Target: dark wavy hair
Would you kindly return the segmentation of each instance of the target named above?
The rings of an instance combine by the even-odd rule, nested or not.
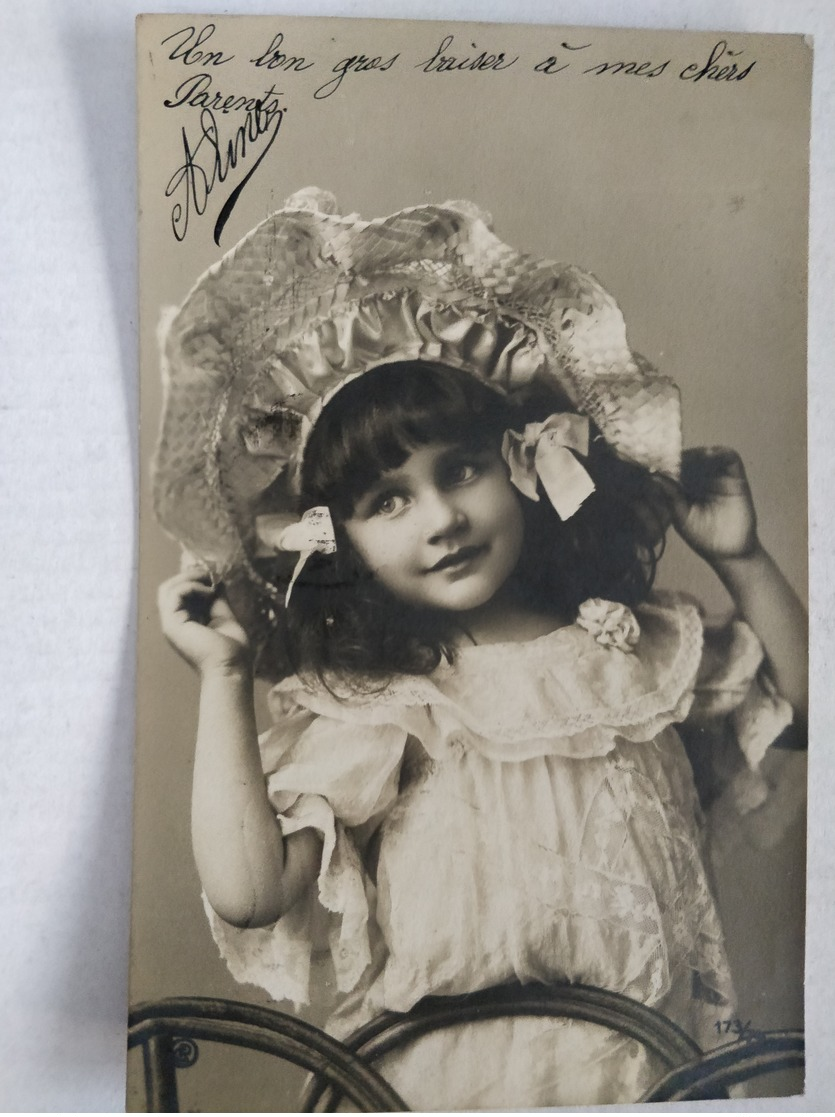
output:
[[[360,498],[385,471],[400,467],[414,449],[432,443],[453,444],[469,452],[501,447],[503,433],[571,407],[549,387],[530,390],[522,401],[513,402],[466,371],[420,361],[405,361],[379,366],[343,386],[324,407],[306,446],[301,474],[300,511],[320,504],[330,507],[337,539],[336,554],[311,556],[296,584],[282,623],[275,625],[258,664],[262,673],[274,677],[290,672],[314,672],[325,684],[335,680],[382,685],[396,673],[426,674],[454,655],[454,640],[463,634],[454,614],[413,607],[394,597],[370,572],[349,541],[344,525]],[[645,469],[616,457],[594,428],[586,466],[597,488],[575,515],[563,523],[542,491],[538,503],[519,496],[524,518],[523,554],[512,577],[518,597],[531,607],[575,617],[578,606],[589,597],[601,597],[633,606],[650,593],[669,518],[665,494]],[[280,576],[275,568],[262,570],[271,580]]]

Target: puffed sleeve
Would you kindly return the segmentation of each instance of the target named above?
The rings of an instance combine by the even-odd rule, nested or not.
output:
[[[308,827],[318,831],[324,844],[316,886],[274,925],[243,930],[226,924],[203,898],[212,933],[234,979],[260,986],[276,1000],[290,1000],[297,1006],[310,1002],[311,959],[324,940],[340,993],[352,990],[371,962],[376,945],[368,911],[374,888],[364,869],[361,857],[362,846],[397,797],[399,769],[407,733],[395,725],[348,726],[331,717],[316,715],[286,700],[278,723],[259,739],[268,793],[285,837]]]
[[[687,719],[681,730],[704,806],[708,806],[722,798],[725,811],[730,803],[738,816],[749,816],[759,844],[772,845],[778,840],[796,812],[796,788],[781,787],[798,769],[781,749],[771,749],[772,745],[786,743],[792,731],[793,709],[778,693],[770,676],[764,650],[756,634],[744,621],[734,618],[724,624],[705,624],[702,656],[694,686],[694,699]],[[758,825],[767,816],[768,826]]]

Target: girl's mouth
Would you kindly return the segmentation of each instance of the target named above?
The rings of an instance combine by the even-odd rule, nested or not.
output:
[[[428,573],[434,573],[446,570],[456,571],[462,569],[475,559],[486,553],[487,545],[472,545],[463,547],[443,557],[429,569]]]

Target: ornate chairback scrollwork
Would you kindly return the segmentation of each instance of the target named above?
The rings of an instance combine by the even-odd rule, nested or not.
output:
[[[459,997],[426,998],[407,1014],[384,1013],[341,1043],[312,1025],[280,1011],[233,1001],[203,998],[173,998],[137,1006],[130,1012],[128,1047],[143,1049],[147,1112],[179,1112],[177,1072],[196,1063],[199,1040],[224,1043],[272,1054],[309,1071],[312,1077],[299,1106],[303,1112],[332,1112],[344,1097],[362,1112],[403,1112],[409,1108],[373,1066],[378,1059],[434,1031],[479,1021],[518,1016],[562,1017],[594,1023],[640,1042],[669,1069],[640,1101],[645,1102],[727,1098],[727,1088],[765,1074],[804,1066],[804,1042],[802,1030],[758,1032],[705,1054],[685,1032],[659,1012],[623,995],[588,986],[567,984],[563,986],[506,986]]]
[[[769,1073],[804,1067],[805,1035],[801,1030],[782,1030],[757,1033],[709,1052],[669,1072],[642,1097],[641,1102],[665,1102],[694,1100],[706,1093],[716,1096],[715,1092]]]
[[[143,1047],[147,1108],[149,1112],[178,1112],[177,1066],[192,1065],[196,1058],[195,1041],[203,1040],[226,1043],[277,1056],[320,1076],[363,1112],[404,1111],[408,1107],[379,1074],[341,1044],[317,1028],[288,1014],[239,1002],[202,998],[173,998],[160,1002],[140,1005],[131,1011],[129,1018],[128,1048]]]

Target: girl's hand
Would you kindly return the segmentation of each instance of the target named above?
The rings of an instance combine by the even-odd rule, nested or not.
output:
[[[164,582],[158,591],[158,604],[163,633],[174,648],[194,669],[201,673],[213,670],[232,670],[249,669],[251,665],[251,651],[246,633],[235,617],[221,588],[211,586],[209,578],[200,568],[190,568]]]
[[[756,514],[742,461],[734,450],[721,447],[690,449],[683,454],[680,485],[669,484],[674,525],[685,542],[697,553],[710,562],[747,557],[756,552],[759,546]]]

